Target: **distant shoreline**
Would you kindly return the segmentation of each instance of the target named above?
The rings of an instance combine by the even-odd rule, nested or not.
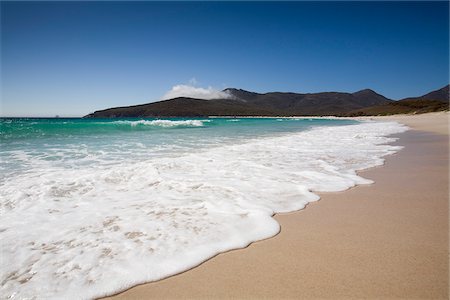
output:
[[[449,111],[441,111],[439,112],[424,113],[418,114],[408,113],[400,114],[384,115],[362,116],[346,117],[348,116],[336,116],[332,115],[326,116],[309,116],[305,115],[291,116],[253,116],[249,115],[245,116],[219,116],[215,115],[207,116],[181,116],[139,117],[115,117],[95,118],[91,119],[154,119],[177,118],[187,119],[198,118],[221,118],[228,119],[251,118],[260,118],[275,119],[279,118],[288,119],[345,119],[362,120],[383,118],[384,119],[413,116],[424,116],[432,114],[442,114],[449,113]],[[2,116],[0,119],[86,119],[82,116],[78,117],[32,117],[28,116],[18,117],[10,117]]]

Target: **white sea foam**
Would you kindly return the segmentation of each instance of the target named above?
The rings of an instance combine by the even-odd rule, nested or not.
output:
[[[1,297],[8,299],[84,299],[98,297],[113,293],[142,282],[157,280],[188,269],[223,251],[243,247],[254,241],[274,236],[279,230],[279,225],[272,217],[273,213],[293,211],[304,208],[308,203],[320,199],[313,191],[341,191],[358,184],[367,184],[372,182],[357,175],[355,171],[382,164],[384,156],[398,151],[401,147],[386,144],[395,140],[387,135],[405,131],[406,127],[393,122],[375,123],[368,122],[356,125],[315,128],[307,131],[275,137],[266,137],[236,144],[210,148],[174,157],[154,158],[132,162],[126,161],[111,165],[96,165],[73,168],[65,168],[50,164],[38,166],[18,175],[5,179],[0,186],[2,217],[0,221],[1,253]]]
[[[153,126],[164,127],[166,128],[171,127],[203,127],[205,122],[210,122],[210,120],[163,120],[157,119],[159,120],[142,120],[134,121],[122,120],[111,122],[114,124],[128,124],[133,127],[141,125]]]

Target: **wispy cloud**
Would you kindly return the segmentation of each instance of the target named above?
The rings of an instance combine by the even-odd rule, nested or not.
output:
[[[198,82],[195,77],[194,77],[190,79],[189,82],[190,85],[194,86],[198,84]]]
[[[162,98],[163,100],[168,99],[179,97],[187,97],[207,100],[214,99],[224,99],[233,97],[229,93],[215,89],[210,86],[206,88],[199,87],[195,86],[197,83],[197,79],[193,78],[189,80],[189,84],[181,84],[173,86]]]

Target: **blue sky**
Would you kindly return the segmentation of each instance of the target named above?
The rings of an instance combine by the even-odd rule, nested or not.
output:
[[[1,116],[81,116],[102,108],[151,102],[161,99],[174,86],[182,84],[221,90],[226,87],[235,87],[258,92],[279,91],[305,92],[334,91],[354,92],[368,87],[392,99],[420,95],[448,84],[449,60],[448,2],[201,2],[7,2],[1,1],[1,67],[2,83]]]

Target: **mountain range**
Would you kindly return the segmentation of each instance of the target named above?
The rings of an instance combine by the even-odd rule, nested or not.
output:
[[[235,88],[228,88],[223,91],[230,95],[228,99],[215,99],[209,100],[181,97],[139,105],[111,108],[99,110],[84,117],[89,118],[140,117],[195,117],[218,116],[343,116],[378,115],[382,115],[398,113],[421,113],[434,111],[449,110],[449,85],[440,89],[418,97],[411,97],[396,101],[387,98],[370,89],[365,89],[354,93],[334,92],[308,93],[304,94],[300,93],[279,92],[257,93]]]

